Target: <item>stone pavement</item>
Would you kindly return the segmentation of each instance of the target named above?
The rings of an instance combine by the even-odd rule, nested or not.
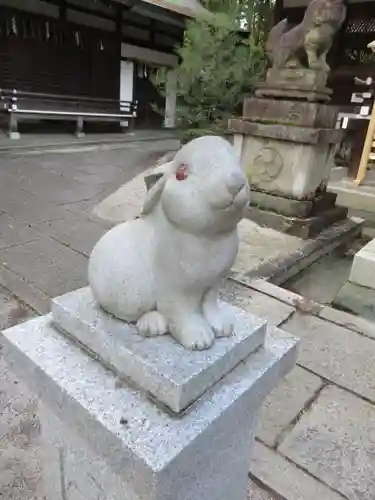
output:
[[[155,163],[158,158],[166,152],[178,148],[179,142],[175,139],[161,140],[155,141],[124,142],[109,144],[57,146],[53,149],[40,148],[15,150],[0,154],[0,283],[40,313],[48,311],[50,298],[86,284],[87,258],[94,244],[109,226],[91,216],[90,209],[118,187],[146,168]]]
[[[313,500],[318,496],[325,499],[369,500],[375,498],[375,370],[373,361],[375,354],[375,324],[358,317],[313,302],[263,281],[253,282],[249,294],[265,293],[275,304],[269,308],[271,319],[277,308],[289,306],[290,315],[282,324],[283,328],[301,338],[298,364],[281,385],[265,402],[260,420],[257,446],[251,468],[251,474],[269,490],[288,500]]]
[[[302,339],[298,364],[277,390],[272,393],[264,404],[261,414],[256,448],[250,468],[249,498],[256,500],[315,500],[319,497],[325,500],[373,500],[375,496],[375,324],[305,299],[298,295],[260,280],[244,285],[229,279],[222,293],[224,297],[253,313],[267,318],[270,324],[281,326]],[[46,310],[50,297],[85,285],[87,257],[94,243],[107,228],[91,215],[91,208],[122,184],[152,163],[166,151],[176,147],[176,141],[159,141],[154,143],[62,147],[52,151],[38,150],[19,153],[11,152],[0,156],[0,282],[5,288],[0,287],[0,327],[4,328]],[[30,400],[25,386],[14,377],[0,350],[0,495],[2,500],[39,500],[40,454],[37,443],[39,427],[35,414],[35,402]]]

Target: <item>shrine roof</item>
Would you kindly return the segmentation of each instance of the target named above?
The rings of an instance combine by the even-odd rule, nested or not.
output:
[[[308,4],[310,0],[282,0],[282,4],[284,8],[291,8],[306,7]],[[359,4],[374,3],[375,0],[347,0],[346,3],[349,4]]]
[[[168,10],[173,11],[184,16],[193,18],[203,14],[207,14],[209,12],[196,0],[142,0],[143,2],[152,4],[156,6],[159,6]]]
[[[113,0],[111,1],[121,3],[138,11],[143,5],[144,9],[148,7],[153,8],[160,8],[164,10],[166,14],[175,14],[186,17],[195,18],[201,15],[210,15],[210,12],[202,6],[198,0]]]

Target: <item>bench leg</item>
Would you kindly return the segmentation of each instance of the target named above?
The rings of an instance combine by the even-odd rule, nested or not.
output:
[[[16,115],[12,113],[10,113],[9,120],[9,129],[8,134],[10,139],[16,140],[20,139],[20,135],[18,131],[18,120]]]
[[[135,119],[134,117],[130,117],[126,119],[127,124],[126,127],[123,128],[124,132],[126,130],[133,130],[135,127]]]
[[[81,138],[85,136],[84,129],[84,122],[82,117],[79,117],[77,120],[76,125],[76,129],[75,134],[77,138]]]

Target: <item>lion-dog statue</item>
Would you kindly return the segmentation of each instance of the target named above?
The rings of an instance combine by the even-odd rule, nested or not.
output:
[[[326,57],[332,45],[334,37],[346,18],[346,7],[343,0],[311,0],[307,7],[303,20],[300,24],[290,29],[287,18],[281,21],[271,30],[268,40],[266,48],[271,61],[273,69],[296,68],[307,68],[318,71],[329,71],[329,67],[326,61]]]

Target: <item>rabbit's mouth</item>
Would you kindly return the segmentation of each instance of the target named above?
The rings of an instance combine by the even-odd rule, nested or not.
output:
[[[221,197],[217,197],[217,192],[212,192],[212,198],[210,202],[211,207],[218,210],[229,211],[238,210],[242,209],[245,204],[249,201],[249,190],[247,185],[244,185],[237,193],[232,195],[229,191],[224,193],[223,192]]]
[[[248,197],[246,193],[241,193],[229,200],[225,199],[226,200],[217,201],[217,200],[211,203],[212,207],[218,210],[227,211],[233,211],[233,210],[237,211],[243,208],[247,202],[248,201]]]
[[[224,200],[221,202],[214,203],[212,206],[220,210],[226,210],[232,207],[234,207],[234,199],[233,199],[229,201]]]
[[[219,200],[214,200],[210,203],[213,208],[220,210],[227,210],[232,208],[236,205],[234,204],[235,198],[233,198],[229,200],[226,198],[227,199]]]
[[[246,184],[234,198],[233,202],[234,206],[238,209],[243,209],[245,205],[249,203],[250,201],[250,191],[247,185]]]

